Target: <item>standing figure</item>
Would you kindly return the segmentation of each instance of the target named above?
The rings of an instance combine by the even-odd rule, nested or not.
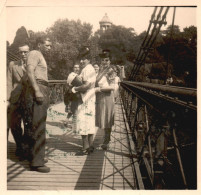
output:
[[[96,79],[96,126],[102,129],[104,129],[105,134],[103,143],[101,147],[105,150],[109,148],[109,144],[111,135],[112,127],[114,124],[114,70],[111,68],[110,63],[110,55],[108,50],[104,50],[102,54],[100,54],[101,60],[101,66],[102,66],[98,75]]]
[[[18,61],[12,61],[9,63],[7,75],[7,99],[8,115],[7,113],[8,122],[7,133],[9,133],[9,128],[11,128],[11,131],[13,136],[16,143],[16,153],[15,151],[16,156],[18,156],[22,157],[23,155],[23,147],[22,149],[23,141],[23,131],[21,125],[23,119],[24,127],[25,129],[24,116],[24,96],[25,74],[25,66],[27,58],[27,54],[29,53],[29,47],[26,43],[22,43],[24,44],[19,45],[19,54],[21,59]]]
[[[71,116],[75,117],[75,112],[72,111],[75,111],[76,106],[79,101],[76,101],[80,98],[77,99],[75,94],[75,96],[72,95],[71,88],[75,86],[72,85],[72,82],[75,78],[76,77],[78,81],[79,81],[79,77],[77,76],[80,72],[80,66],[77,64],[76,63],[73,67],[73,72],[70,73],[67,78],[67,82],[65,94],[64,98],[64,102],[66,106],[65,111],[65,112],[69,113],[67,115],[66,121],[64,123],[65,126],[67,126],[70,118]],[[75,81],[75,85],[79,85],[79,82],[77,83]],[[72,102],[73,98],[75,98],[74,101],[73,100]]]
[[[94,151],[93,142],[93,137],[95,133],[95,86],[96,76],[95,71],[93,67],[90,63],[90,55],[89,48],[85,47],[81,50],[80,54],[82,70],[80,74],[80,76],[82,79],[83,84],[81,86],[77,87],[73,87],[72,89],[72,93],[81,92],[82,101],[83,103],[78,106],[77,112],[76,117],[77,115],[76,122],[76,133],[82,136],[83,148],[80,152],[77,153],[77,155],[85,155],[89,154]]]
[[[45,153],[46,131],[46,123],[47,111],[49,104],[49,95],[48,80],[47,65],[44,56],[49,53],[52,45],[48,38],[43,38],[39,37],[36,41],[37,46],[37,50],[34,50],[30,52],[27,58],[27,65],[26,67],[28,79],[25,97],[26,107],[26,121],[28,129],[26,136],[26,143],[28,144],[30,159],[29,158],[31,170],[46,173],[50,171],[50,168],[44,165],[47,161],[45,158]]]

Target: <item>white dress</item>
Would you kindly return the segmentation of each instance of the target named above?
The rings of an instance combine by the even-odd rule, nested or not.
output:
[[[92,84],[91,85],[90,89],[88,89],[85,93],[81,93],[83,102],[82,104],[78,106],[78,109],[76,115],[76,133],[80,135],[84,135],[93,134],[95,133],[95,88],[96,74],[94,69],[92,65],[90,64],[89,64],[81,71],[80,75],[82,78],[83,82],[86,81],[87,81]]]

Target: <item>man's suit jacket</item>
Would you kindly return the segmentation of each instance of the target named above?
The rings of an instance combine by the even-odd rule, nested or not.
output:
[[[18,61],[11,61],[8,67],[7,78],[7,100],[14,104],[15,103],[18,101],[20,96],[22,92],[23,87],[22,85],[22,81],[24,74],[24,72],[22,68],[22,61],[20,60]]]

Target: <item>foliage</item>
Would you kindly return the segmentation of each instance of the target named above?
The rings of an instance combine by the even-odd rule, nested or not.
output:
[[[47,57],[49,72],[49,79],[65,79],[75,63],[78,63],[80,50],[83,45],[89,45],[91,49],[91,63],[100,63],[98,55],[102,49],[109,49],[111,52],[112,64],[117,65],[124,65],[126,77],[129,75],[134,65],[134,62],[137,56],[147,31],[145,31],[138,35],[135,32],[133,28],[127,28],[123,26],[117,26],[113,25],[105,31],[97,30],[92,36],[92,26],[88,23],[83,23],[79,20],[75,21],[66,19],[59,19],[50,27],[44,32],[34,32],[30,29],[27,34],[26,28],[22,27],[17,31],[13,44],[6,43],[9,51],[16,52],[16,49],[21,42],[27,41],[29,33],[29,42],[31,46],[31,50],[35,48],[35,41],[37,37],[47,35],[52,40],[53,44],[51,55]],[[138,80],[145,81],[147,78],[152,79],[158,79],[164,81],[167,77],[172,76],[176,82],[173,83],[182,83],[176,81],[178,80],[182,81],[184,86],[192,87],[196,87],[197,75],[197,28],[194,26],[186,27],[181,32],[179,26],[176,25],[172,27],[170,24],[165,30],[160,32],[153,46],[153,49],[146,58],[145,65],[141,67],[138,76]]]
[[[125,61],[133,61],[135,58],[135,54],[134,50],[135,44],[134,44],[136,37],[136,33],[135,33],[133,28],[126,28],[122,26],[117,26],[113,25],[103,33],[104,32],[99,31],[100,36],[99,43],[100,47],[103,49],[109,49],[111,52],[112,63],[115,64],[119,64],[123,65],[127,62]]]
[[[12,44],[11,43],[11,46],[7,40],[7,46],[8,50],[14,54],[17,54],[19,45],[23,43],[28,42],[28,35],[25,27],[23,26],[21,27],[17,30],[16,35]]]
[[[34,33],[33,31],[29,31],[30,35],[31,34],[30,38],[30,42],[33,48],[36,47],[34,43],[37,37],[42,36],[48,36],[51,40],[53,42],[52,49],[50,56],[46,56],[49,66],[49,79],[66,79],[68,74],[72,71],[72,66],[77,62],[79,54],[79,51],[82,46],[87,44],[89,43],[89,39],[92,33],[92,27],[89,23],[84,23],[82,24],[80,20],[74,21],[75,20],[62,19],[64,20],[59,19],[49,28],[44,32],[38,32]]]
[[[164,57],[165,61],[167,61],[173,65],[173,68],[172,75],[186,81],[185,85],[191,87],[196,87],[197,73],[197,64],[196,60],[197,56],[197,28],[193,26],[184,29],[183,33],[179,31],[177,26],[174,26],[173,31],[171,37],[170,34],[171,29],[172,28],[168,27],[168,30],[163,38],[163,43],[162,43],[157,47],[157,51]]]

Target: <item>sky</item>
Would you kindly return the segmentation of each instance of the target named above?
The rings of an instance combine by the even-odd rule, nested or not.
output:
[[[66,18],[70,20],[75,20],[79,19],[83,22],[89,23],[93,25],[93,32],[99,29],[99,22],[103,17],[106,13],[114,25],[122,25],[129,28],[130,27],[134,28],[135,32],[139,34],[144,31],[147,30],[152,13],[153,13],[154,7],[86,7],[82,7],[78,6],[76,7],[6,7],[7,19],[7,39],[11,45],[13,41],[17,30],[17,29],[23,26],[28,30],[33,30],[34,32],[41,31],[45,31],[47,28],[52,26],[56,20]],[[196,26],[196,7],[177,7],[176,10],[175,21],[175,25],[179,25],[181,31],[186,27],[188,27],[192,25]],[[167,15],[167,25],[171,25],[173,16],[173,7],[170,7],[169,11]],[[161,30],[165,29],[168,26],[164,26]]]

